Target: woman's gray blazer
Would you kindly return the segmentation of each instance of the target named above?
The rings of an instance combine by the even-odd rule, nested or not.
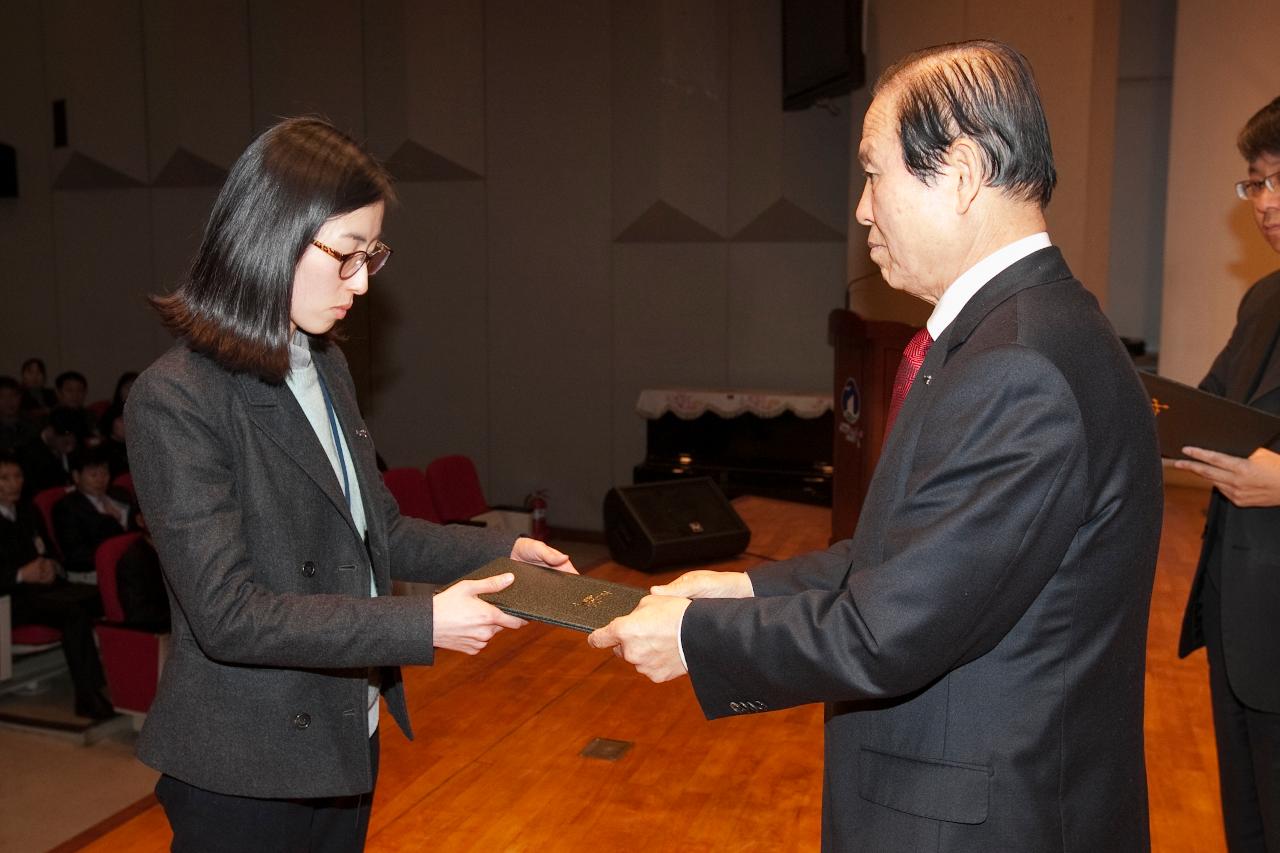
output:
[[[278,798],[325,797],[363,793],[372,788],[366,717],[369,667],[379,667],[386,706],[406,735],[412,738],[399,665],[433,663],[431,597],[391,597],[392,578],[443,584],[496,557],[511,553],[512,537],[469,527],[443,527],[401,516],[377,469],[373,441],[360,415],[345,358],[338,348],[315,343],[314,362],[329,388],[365,502],[368,547],[358,534],[332,465],[289,387],[230,372],[179,342],[138,377],[126,406],[130,462],[139,501],[161,557],[172,603],[172,643],[155,700],[138,740],[138,755],[145,764],[197,787],[232,795]],[[370,598],[370,570],[380,597]]]

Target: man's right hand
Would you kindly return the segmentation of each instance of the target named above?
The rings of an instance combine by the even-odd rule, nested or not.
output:
[[[52,561],[44,557],[38,557],[17,570],[17,579],[24,584],[34,584],[47,585],[53,583],[57,576],[55,565]]]
[[[677,596],[689,598],[741,598],[754,597],[754,589],[746,572],[720,572],[708,570],[695,570],[684,574],[670,583],[651,587],[650,592],[655,595]]]
[[[514,574],[507,573],[483,579],[461,581],[433,597],[433,646],[474,655],[483,649],[491,638],[504,628],[519,628],[525,625],[525,621],[507,614],[476,596],[483,594],[497,592],[509,586],[514,580]]]

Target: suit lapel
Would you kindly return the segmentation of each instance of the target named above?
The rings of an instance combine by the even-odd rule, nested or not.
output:
[[[381,478],[376,466],[366,462],[372,455],[365,452],[371,448],[371,440],[360,415],[358,403],[342,374],[342,370],[328,350],[335,344],[330,344],[312,350],[317,368],[330,394],[339,428],[349,450],[349,461],[356,477],[365,507],[366,521],[372,525],[369,497],[372,492],[371,478]]]
[[[250,420],[259,428],[316,483],[354,531],[355,527],[346,499],[329,458],[320,443],[311,424],[286,383],[269,384],[244,372],[237,377],[247,401]]]
[[[914,424],[916,411],[928,397],[934,376],[941,374],[950,353],[963,344],[987,315],[999,305],[1022,290],[1039,285],[1072,278],[1071,273],[1057,248],[1052,246],[1037,251],[1013,264],[995,276],[974,294],[955,319],[930,349],[898,415],[897,423]],[[897,456],[900,452],[898,446],[914,429],[907,427],[899,429],[896,424],[881,458]]]
[[[1271,294],[1269,300],[1261,306],[1258,316],[1262,318],[1260,334],[1253,335],[1250,350],[1237,360],[1239,373],[1242,369],[1252,374],[1233,378],[1233,386],[1230,390],[1238,389],[1239,399],[1250,404],[1280,388],[1280,341],[1276,340],[1280,332],[1280,287]],[[1259,368],[1263,371],[1256,387],[1249,395],[1249,384],[1253,382]],[[1234,381],[1240,381],[1236,387]]]

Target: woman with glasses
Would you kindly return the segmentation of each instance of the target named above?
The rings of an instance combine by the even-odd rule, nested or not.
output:
[[[284,120],[254,141],[235,163],[216,201],[189,276],[172,294],[151,301],[178,342],[137,379],[126,405],[136,492],[163,564],[172,602],[172,640],[156,698],[138,740],[138,756],[163,774],[156,790],[174,832],[174,850],[362,850],[378,766],[379,694],[402,731],[412,737],[399,665],[432,663],[436,647],[476,654],[500,630],[525,624],[475,597],[508,586],[511,576],[463,582],[431,597],[392,597],[392,579],[444,584],[501,555],[574,571],[565,555],[540,543],[469,527],[442,527],[402,516],[376,470],[374,442],[358,411],[353,382],[333,331],[392,253],[381,239],[384,213],[393,193],[387,172],[355,143],[322,120]]]

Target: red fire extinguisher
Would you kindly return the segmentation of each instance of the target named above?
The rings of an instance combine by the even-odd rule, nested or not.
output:
[[[547,541],[548,535],[546,490],[536,490],[526,498],[526,505],[531,513],[531,537],[541,541]]]

